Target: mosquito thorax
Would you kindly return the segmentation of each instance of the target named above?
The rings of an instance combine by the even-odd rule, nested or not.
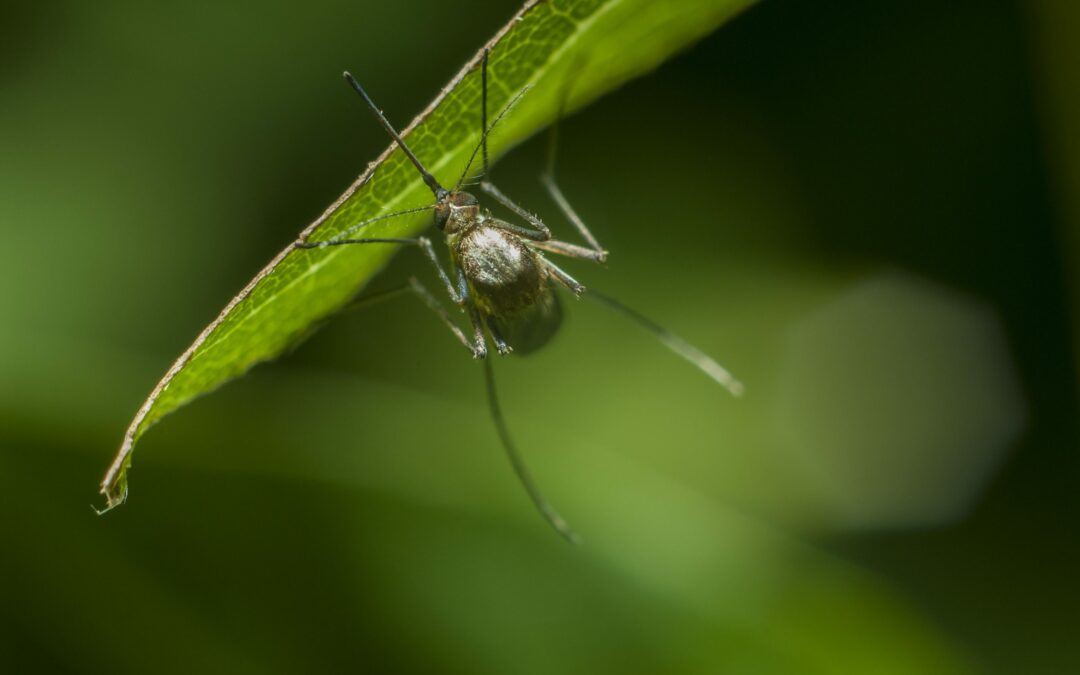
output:
[[[456,233],[475,221],[479,214],[479,205],[477,199],[472,194],[462,191],[455,191],[448,193],[437,201],[435,208],[435,223],[438,228],[448,234]]]

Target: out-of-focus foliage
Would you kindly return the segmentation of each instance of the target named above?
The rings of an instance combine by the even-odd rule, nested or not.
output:
[[[137,489],[127,506],[99,519],[94,483],[147,389],[228,300],[386,148],[386,138],[338,76],[346,67],[360,78],[395,122],[416,113],[517,9],[513,3],[461,9],[460,3],[261,3],[259,8],[115,1],[10,7],[0,22],[0,278],[0,543],[4,579],[0,663],[3,672],[145,672],[812,673],[1050,673],[1075,671],[1078,585],[1074,355],[1056,196],[1072,189],[1043,157],[1068,152],[1057,135],[1070,118],[1043,126],[1042,39],[1020,3],[760,3],[657,71],[597,101],[563,124],[559,174],[568,196],[612,254],[607,266],[568,265],[586,285],[612,294],[713,354],[746,382],[748,395],[736,401],[615,314],[568,299],[564,331],[539,354],[495,361],[509,423],[541,486],[585,540],[575,549],[549,531],[515,481],[486,414],[481,370],[419,304],[404,301],[340,315],[297,350],[187,408],[142,440]],[[530,140],[502,158],[493,175],[507,192],[569,234],[537,183],[544,145]],[[431,271],[408,251],[372,279],[373,292]]]

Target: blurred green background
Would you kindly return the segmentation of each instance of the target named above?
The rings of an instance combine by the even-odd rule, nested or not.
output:
[[[601,305],[569,302],[564,332],[541,354],[496,362],[508,420],[540,484],[585,540],[574,549],[548,530],[513,477],[486,413],[480,369],[417,302],[403,301],[341,316],[293,353],[171,416],[140,443],[128,505],[98,519],[96,486],[136,408],[166,368],[235,293],[358,175],[388,142],[339,77],[345,67],[358,75],[394,121],[403,126],[517,8],[514,2],[469,3],[143,3],[121,1],[6,5],[0,12],[0,471],[5,507],[0,514],[0,667],[4,672],[933,673],[1072,673],[1080,668],[1075,325],[1080,177],[1080,13],[1066,2],[764,2],[660,69],[565,121],[559,170],[565,190],[612,256],[606,268],[566,264],[587,285],[609,292],[710,352],[746,382],[747,396],[737,401]],[[567,234],[537,182],[543,143],[530,141],[497,165],[497,182]],[[401,254],[373,287],[429,273],[416,255]]]

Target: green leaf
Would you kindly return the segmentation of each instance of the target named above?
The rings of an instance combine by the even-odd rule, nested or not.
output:
[[[580,108],[630,79],[651,70],[668,57],[702,37],[751,4],[753,0],[554,0],[529,2],[489,41],[489,109],[496,112],[526,87],[530,89],[488,139],[494,158],[554,121],[565,94],[568,112]],[[123,502],[127,494],[127,475],[135,443],[150,426],[178,407],[244,373],[255,364],[277,356],[349,300],[385,265],[397,246],[346,246],[309,250],[290,247],[278,254],[226,307],[175,362],[139,409],[101,486],[109,509]],[[403,133],[413,151],[436,177],[453,185],[480,137],[480,50]],[[319,219],[303,231],[300,238],[327,239],[372,216],[431,203],[431,194],[403,153],[392,144]],[[364,237],[412,237],[431,224],[430,213],[384,220],[365,228]]]

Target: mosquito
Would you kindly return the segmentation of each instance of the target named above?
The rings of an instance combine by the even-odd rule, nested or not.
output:
[[[623,314],[736,396],[741,394],[742,386],[730,373],[702,351],[611,297],[587,289],[544,255],[551,254],[603,263],[608,255],[576,212],[555,180],[554,170],[558,123],[552,126],[546,166],[540,178],[544,188],[587,245],[581,245],[553,239],[550,229],[539,218],[517,204],[489,180],[488,137],[528,89],[520,90],[488,124],[487,98],[489,49],[484,50],[481,65],[481,137],[453,188],[448,190],[427,170],[358,81],[348,72],[343,73],[347,83],[358,93],[377,120],[413,164],[436,200],[433,204],[376,216],[351,226],[334,238],[320,241],[299,240],[293,244],[297,249],[316,249],[334,246],[383,244],[417,246],[429,261],[452,303],[469,317],[470,334],[461,328],[438,298],[413,276],[404,287],[358,300],[356,304],[365,304],[402,293],[415,293],[474,357],[484,362],[488,404],[499,438],[522,485],[543,517],[561,536],[573,543],[579,537],[543,496],[512,440],[498,399],[493,370],[488,354],[488,337],[499,354],[527,354],[544,346],[557,332],[563,315],[555,287],[561,287],[577,297],[587,295]],[[374,222],[429,210],[434,211],[434,224],[444,236],[449,250],[450,273],[445,270],[429,238],[356,238],[352,236]],[[483,169],[477,177],[479,190],[524,221],[521,225],[497,217],[481,206],[475,195],[462,189],[479,152]]]

